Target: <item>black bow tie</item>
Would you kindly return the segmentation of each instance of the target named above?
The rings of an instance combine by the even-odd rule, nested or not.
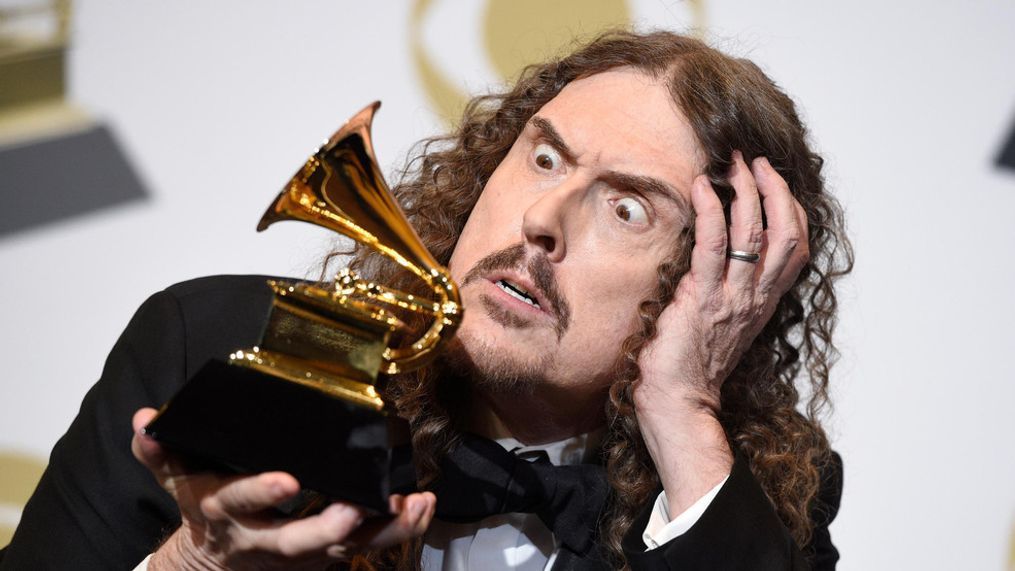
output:
[[[532,461],[518,457],[495,442],[472,434],[464,434],[461,444],[443,460],[441,478],[432,486],[437,498],[436,517],[449,522],[474,522],[493,515],[516,512],[536,514],[565,546],[582,556],[590,549],[609,490],[604,469],[597,465],[552,466],[545,455]]]

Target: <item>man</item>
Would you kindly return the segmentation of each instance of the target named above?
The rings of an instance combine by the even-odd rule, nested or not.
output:
[[[169,494],[163,493],[139,467],[127,465],[127,410],[162,403],[204,359],[250,343],[257,330],[248,308],[268,302],[256,278],[210,278],[176,286],[148,301],[125,332],[74,425],[58,446],[3,563],[47,562],[41,542],[65,541],[78,555],[77,566],[132,565],[169,536],[148,561],[149,569],[318,568],[336,562],[399,568],[636,568],[733,569],[833,568],[837,555],[826,530],[838,507],[841,470],[815,417],[826,400],[836,299],[831,284],[852,265],[837,203],[824,191],[820,158],[810,150],[792,102],[750,62],[728,58],[694,40],[666,33],[644,35],[608,34],[561,60],[530,68],[510,93],[475,100],[454,137],[429,142],[415,172],[395,190],[422,238],[459,284],[467,311],[454,349],[438,367],[392,380],[389,395],[412,425],[416,464],[423,485],[434,491],[392,498],[393,521],[367,522],[358,508],[338,503],[304,520],[281,519],[269,509],[295,496],[300,484],[284,473],[238,476],[189,472],[143,433],[133,435],[132,451]],[[468,478],[448,483],[468,453],[489,453],[489,442],[468,432],[496,440],[520,456],[539,451],[554,463],[601,463],[603,468],[559,468],[590,485],[576,503],[592,515],[578,519],[538,507],[535,514],[454,512],[455,503],[473,511]],[[361,251],[352,265],[386,284],[404,279]],[[801,365],[807,368],[808,414],[798,412]],[[135,431],[152,418],[152,408],[134,414]]]

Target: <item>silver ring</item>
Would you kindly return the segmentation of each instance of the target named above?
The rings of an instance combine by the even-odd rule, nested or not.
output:
[[[754,264],[760,260],[761,256],[759,253],[753,253],[745,251],[735,250],[729,250],[727,253],[727,258],[746,262]]]

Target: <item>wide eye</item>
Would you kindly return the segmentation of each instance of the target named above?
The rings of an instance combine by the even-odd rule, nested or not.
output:
[[[551,146],[547,144],[539,144],[534,150],[534,161],[537,166],[544,170],[552,170],[561,164],[561,159],[557,151]]]
[[[636,199],[629,197],[625,197],[613,202],[613,206],[616,216],[628,224],[642,225],[648,223],[648,214],[644,206]]]

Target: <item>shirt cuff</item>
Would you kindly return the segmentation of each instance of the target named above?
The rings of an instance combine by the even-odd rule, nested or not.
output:
[[[675,518],[670,518],[665,490],[658,495],[654,505],[648,522],[642,536],[644,542],[648,550],[652,550],[673,539],[687,532],[700,518],[729,478],[728,474],[722,481]]]
[[[132,571],[147,571],[149,562],[153,555],[154,554],[149,554],[146,558],[139,563]]]

